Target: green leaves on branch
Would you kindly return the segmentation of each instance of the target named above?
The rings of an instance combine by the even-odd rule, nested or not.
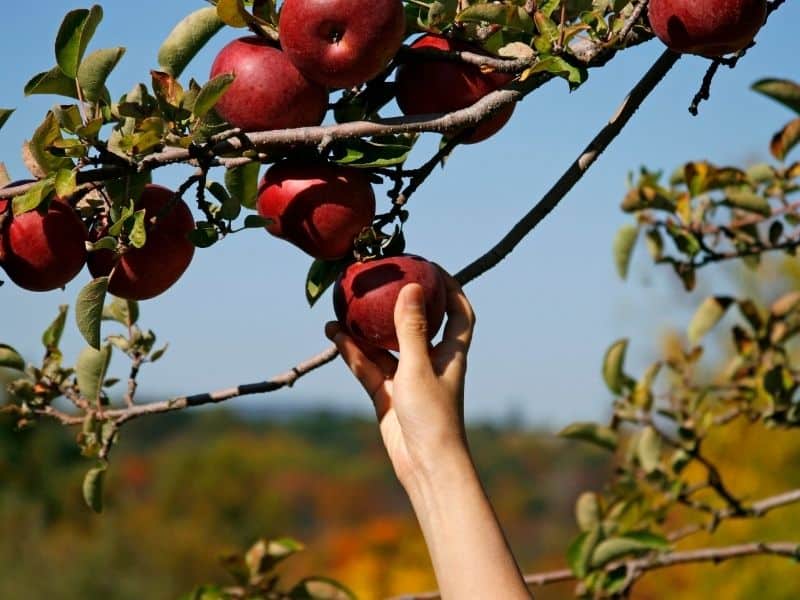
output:
[[[25,368],[25,362],[22,356],[11,346],[4,344],[0,344],[0,367],[23,371]]]
[[[615,394],[619,394],[623,392],[624,388],[630,385],[631,380],[628,376],[624,374],[623,367],[628,343],[628,339],[620,339],[613,343],[607,350],[603,360],[602,373],[604,381],[611,392]]]
[[[225,176],[225,188],[230,196],[237,199],[241,205],[254,210],[258,193],[260,163],[249,163],[244,165],[231,168],[226,171]]]
[[[55,47],[56,61],[63,74],[74,80],[78,74],[78,70],[87,47],[96,30],[103,16],[102,6],[95,5],[90,9],[81,9],[70,11],[63,20],[56,38]]]
[[[111,344],[104,344],[99,350],[90,346],[85,348],[79,355],[75,367],[75,371],[81,397],[90,402],[92,406],[100,406],[102,388],[110,362],[112,351]]]
[[[609,427],[603,426],[590,422],[578,422],[570,425],[561,430],[557,435],[570,439],[584,441],[609,450],[615,450],[619,441],[617,433]]]
[[[234,80],[234,74],[222,74],[212,79],[203,86],[197,96],[192,112],[198,119],[203,119],[210,110],[211,110]]]
[[[753,90],[775,100],[800,115],[800,84],[786,79],[765,78],[754,83],[751,87]]]
[[[418,137],[418,134],[400,134],[375,137],[369,140],[360,138],[338,141],[332,145],[332,159],[339,164],[360,168],[371,168],[401,165],[405,162]]]
[[[333,261],[314,260],[310,268],[306,279],[305,290],[306,298],[310,306],[313,306],[322,295],[335,281],[339,275],[351,261],[347,258]]]
[[[96,350],[100,350],[101,330],[101,321],[103,314],[103,307],[108,287],[109,277],[99,277],[88,283],[78,294],[75,308],[77,325],[80,332],[89,345]]]
[[[160,47],[158,53],[158,62],[163,70],[176,78],[180,76],[186,67],[194,57],[217,32],[223,27],[224,23],[217,17],[217,7],[206,7],[193,12],[177,24]]]
[[[713,296],[705,299],[695,313],[689,325],[687,333],[691,343],[696,344],[712,327],[718,323],[734,300],[733,298],[725,296]]]
[[[97,513],[102,512],[103,504],[103,487],[105,475],[108,466],[104,463],[99,463],[97,467],[90,469],[85,475],[82,487],[82,493],[85,502],[90,509]]]
[[[126,49],[122,47],[97,50],[88,56],[81,62],[77,74],[77,80],[83,92],[85,100],[92,102],[98,101],[105,96],[105,82],[124,54]]]

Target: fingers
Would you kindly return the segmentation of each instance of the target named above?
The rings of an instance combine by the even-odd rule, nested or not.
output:
[[[421,284],[411,283],[404,286],[400,291],[395,305],[394,318],[400,353],[400,365],[418,371],[431,370],[431,363],[429,353],[428,326],[425,312],[424,293]]]
[[[475,320],[475,315],[472,308],[461,287],[455,279],[442,270],[447,292],[447,320],[441,344],[446,344],[466,353],[471,343]]]
[[[367,392],[370,398],[374,401],[376,395],[383,385],[388,374],[359,348],[352,338],[342,331],[338,323],[331,322],[326,324],[325,331],[326,336],[333,341],[345,362]]]

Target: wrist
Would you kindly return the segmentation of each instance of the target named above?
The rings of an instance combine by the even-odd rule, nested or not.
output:
[[[461,489],[465,486],[477,481],[477,474],[468,449],[465,444],[453,444],[434,452],[428,452],[424,460],[413,461],[413,465],[409,471],[398,475],[400,482],[414,505],[422,502],[429,503],[443,494],[448,495]]]

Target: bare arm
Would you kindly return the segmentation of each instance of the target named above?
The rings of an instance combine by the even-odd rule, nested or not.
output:
[[[465,436],[463,413],[463,395],[466,357],[472,335],[474,316],[469,303],[457,283],[446,274],[448,289],[448,318],[442,342],[431,350],[427,341],[422,288],[414,283],[405,286],[399,296],[394,314],[400,347],[399,362],[387,351],[361,348],[334,323],[327,324],[326,333],[335,342],[345,361],[371,397],[375,406],[384,443],[397,476],[408,494],[426,540],[442,597],[446,600],[497,598],[510,600],[531,599],[473,464]]]

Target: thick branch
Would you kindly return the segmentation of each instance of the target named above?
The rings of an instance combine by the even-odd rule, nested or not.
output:
[[[456,278],[463,284],[473,280],[498,264],[550,213],[581,178],[625,126],[644,100],[681,56],[667,49],[635,86],[606,126],[598,133],[581,154],[535,206],[490,250],[457,273]]]

